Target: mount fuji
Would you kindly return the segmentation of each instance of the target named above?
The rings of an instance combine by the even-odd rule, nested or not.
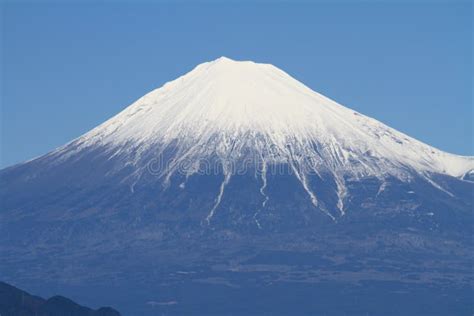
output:
[[[378,314],[471,314],[473,310],[472,295],[472,247],[474,158],[449,154],[421,142],[315,92],[274,65],[222,58],[199,65],[188,73],[145,95],[120,113],[82,136],[45,155],[0,171],[0,233],[1,273],[4,279],[30,291],[48,295],[53,289],[91,305],[110,304],[131,315],[180,314],[295,314],[355,315]]]

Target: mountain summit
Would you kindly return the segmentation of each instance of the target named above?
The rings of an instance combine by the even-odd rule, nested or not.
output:
[[[180,185],[184,188],[189,177],[204,172],[222,173],[223,179],[214,204],[205,220],[210,221],[225,193],[225,188],[236,171],[258,166],[262,209],[270,197],[264,192],[267,185],[267,170],[276,165],[286,165],[307,194],[307,200],[334,220],[345,213],[345,202],[349,193],[347,182],[371,177],[380,182],[380,190],[384,189],[388,178],[395,178],[406,184],[416,178],[423,179],[442,194],[452,196],[450,189],[437,182],[433,175],[461,177],[474,168],[474,158],[448,154],[422,143],[379,122],[343,106],[313,91],[281,70],[269,64],[261,64],[248,61],[236,61],[222,57],[214,61],[201,64],[185,75],[149,93],[103,124],[69,144],[42,158],[54,162],[79,159],[91,150],[100,151],[103,158],[117,160],[113,168],[107,172],[109,177],[130,168],[134,170],[117,180],[128,185],[132,193],[150,173],[150,167],[159,159],[162,164],[152,172],[158,181],[168,186],[171,178],[179,172],[187,178]],[[312,177],[331,179],[337,199],[333,201],[321,201],[320,195],[310,182]],[[202,170],[202,164],[212,162],[214,170]],[[255,224],[260,226],[256,218]]]
[[[332,152],[319,154],[313,151],[305,154],[318,156],[325,168],[342,170],[354,168],[353,160],[377,160],[377,166],[360,166],[351,171],[366,174],[383,173],[406,167],[422,172],[437,172],[457,177],[474,168],[474,157],[462,157],[444,153],[392,129],[377,121],[343,106],[313,91],[281,70],[270,64],[260,64],[249,61],[234,61],[224,56],[214,61],[201,64],[185,75],[144,96],[122,112],[79,139],[83,146],[98,144],[124,147],[127,142],[144,146],[143,151],[152,146],[167,146],[174,141],[179,141],[189,151],[196,144],[214,147],[221,149],[220,155],[228,156],[240,150],[245,146],[251,146],[261,154],[269,146],[275,147],[284,160],[288,161],[289,152],[286,146],[303,146],[313,143]],[[231,148],[224,145],[231,142],[236,144]],[[256,139],[262,140],[263,144],[257,144]]]
[[[369,274],[377,279],[433,284],[440,281],[435,272],[457,267],[448,277],[455,291],[469,283],[471,255],[472,202],[474,158],[445,153],[318,94],[275,66],[223,58],[201,64],[185,75],[145,95],[120,113],[77,139],[39,158],[1,170],[0,177],[2,209],[0,213],[1,250],[5,276],[28,283],[40,279],[56,284],[107,283],[104,278],[123,285],[124,294],[134,287],[152,289],[166,303],[151,304],[166,313],[179,300],[192,311],[194,290],[228,285],[229,289],[252,289],[256,291],[282,290],[271,286],[280,282],[320,282],[333,279],[346,282],[363,282]],[[421,258],[434,258],[432,262],[422,262],[423,272],[404,258],[415,254]],[[247,276],[261,271],[261,278],[254,284]],[[211,298],[206,303],[220,313],[215,301]],[[260,310],[256,304],[250,311],[273,312],[280,310]],[[381,261],[391,259],[391,270]],[[430,292],[441,299],[445,293]],[[303,290],[302,299],[313,292]],[[135,306],[140,298],[126,306]],[[243,279],[233,279],[236,273]],[[300,265],[312,266],[305,270]]]

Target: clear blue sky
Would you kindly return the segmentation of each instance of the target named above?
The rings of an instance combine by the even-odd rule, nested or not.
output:
[[[209,3],[192,4],[148,1],[139,3],[115,2],[62,4],[45,2],[38,4],[2,2],[1,83],[1,168],[43,154],[87,131],[115,114],[147,92],[192,69],[195,65],[224,55],[237,60],[246,59],[274,64],[315,90],[329,97],[440,149],[459,154],[474,154],[472,122],[473,118],[472,6],[470,2],[442,1],[425,1],[414,5],[404,1],[400,4],[387,2],[287,3],[251,2],[227,4]]]

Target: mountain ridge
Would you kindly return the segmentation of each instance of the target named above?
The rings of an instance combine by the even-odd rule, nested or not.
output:
[[[67,315],[74,316],[120,316],[120,313],[111,307],[101,307],[95,310],[80,305],[65,297],[57,295],[46,299],[32,295],[13,286],[7,283],[0,281],[0,314],[6,316],[27,316],[31,315],[40,316],[63,316]]]

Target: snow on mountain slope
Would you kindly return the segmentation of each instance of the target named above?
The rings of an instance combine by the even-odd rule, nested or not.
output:
[[[242,143],[247,136],[261,135],[264,140],[284,152],[288,143],[304,144],[313,141],[325,147],[333,157],[333,167],[350,167],[349,158],[361,159],[369,154],[374,157],[388,161],[399,166],[411,167],[420,171],[431,171],[459,177],[474,167],[473,157],[465,157],[448,154],[422,143],[372,119],[343,106],[313,91],[284,72],[269,64],[260,64],[248,61],[241,62],[222,57],[214,61],[201,64],[187,74],[147,94],[119,114],[80,138],[83,146],[98,145],[122,145],[128,142],[138,143],[143,146],[161,143],[165,144],[177,140],[190,147],[194,142],[207,143],[217,134],[221,143],[215,146],[226,156],[232,149],[225,145],[227,139]],[[376,166],[366,166],[367,170],[380,168]]]
[[[160,176],[167,181],[178,170],[178,166],[185,161],[192,166],[184,172],[188,175],[195,173],[201,161],[215,158],[222,161],[224,177],[216,204],[209,214],[208,219],[212,217],[232,176],[232,169],[228,163],[238,161],[252,154],[263,167],[261,176],[262,186],[260,191],[263,195],[266,183],[266,171],[269,165],[281,163],[288,164],[308,194],[313,204],[318,206],[318,197],[311,189],[307,179],[310,171],[317,175],[323,173],[332,174],[337,187],[338,207],[343,215],[343,206],[346,193],[345,179],[373,176],[382,180],[389,175],[408,182],[413,174],[421,175],[434,186],[448,194],[453,195],[432,179],[430,174],[442,174],[460,178],[474,168],[474,158],[449,154],[422,143],[375,120],[343,106],[313,91],[281,70],[270,64],[260,64],[249,61],[236,61],[222,57],[214,61],[201,64],[189,73],[145,95],[116,116],[74,141],[74,149],[67,145],[50,154],[58,160],[64,160],[86,148],[105,147],[111,156],[122,156],[125,164],[134,166],[136,170],[128,181],[137,182],[146,170],[152,152],[155,156],[174,146],[170,167],[160,171]]]

